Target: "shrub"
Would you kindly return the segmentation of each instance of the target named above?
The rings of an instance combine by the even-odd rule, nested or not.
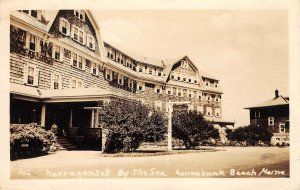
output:
[[[118,99],[114,99],[107,103],[102,106],[103,108],[100,114],[99,121],[108,131],[104,151],[110,153],[122,151],[127,152],[134,151],[144,142],[154,142],[161,141],[164,137],[165,133],[167,132],[167,128],[165,127],[166,121],[162,113],[151,109],[147,107],[139,102],[122,100]]]
[[[39,127],[35,124],[12,124],[10,127],[10,148],[11,160],[13,160],[21,158],[27,158],[46,154],[50,151],[56,151],[56,140],[55,136],[52,131],[47,131],[43,128]]]
[[[204,119],[202,115],[197,115],[199,114],[191,112],[189,113],[178,113],[174,112],[172,120],[172,133],[173,137],[179,139],[183,141],[186,148],[186,149],[190,149],[193,148],[201,143],[211,138],[219,138],[219,133],[217,129],[216,129]]]
[[[268,131],[268,128],[250,125],[249,126],[243,127],[238,128],[233,131],[234,130],[227,130],[227,136],[229,140],[234,141],[241,142],[245,142],[246,145],[250,146],[254,146],[263,144],[265,147],[265,145],[270,143],[270,140],[272,136],[272,133]]]

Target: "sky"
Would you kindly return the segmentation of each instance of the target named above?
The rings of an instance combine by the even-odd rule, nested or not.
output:
[[[280,95],[289,96],[288,45],[288,12],[283,10],[197,10],[94,10],[93,13],[100,27],[102,38],[107,42],[126,52],[159,59],[176,58],[181,56],[188,55],[192,62],[201,70],[219,79],[224,92],[222,99],[222,119],[235,121],[237,126],[249,125],[249,111],[243,108],[255,105],[273,98],[275,89],[279,90]]]

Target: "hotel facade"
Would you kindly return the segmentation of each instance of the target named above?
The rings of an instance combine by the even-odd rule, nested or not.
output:
[[[220,126],[228,124],[222,120],[222,89],[218,79],[199,70],[189,57],[185,55],[177,58],[159,60],[142,56],[133,56],[104,41],[101,36],[101,29],[90,10],[61,10],[57,11],[24,10],[20,11],[12,11],[10,19],[10,124],[24,124],[33,122],[49,130],[54,123],[65,130],[68,136],[76,140],[86,137],[101,137],[101,128],[98,119],[99,104],[114,98],[118,98],[138,100],[147,105],[168,113],[167,105],[168,101],[189,101],[188,110],[203,114],[205,118]]]

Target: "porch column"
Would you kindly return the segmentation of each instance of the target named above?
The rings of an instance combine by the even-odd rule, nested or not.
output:
[[[95,127],[98,128],[99,126],[99,120],[98,122],[99,114],[99,109],[96,110],[95,121]],[[94,111],[94,110],[93,109],[93,111]]]
[[[41,126],[45,127],[46,112],[46,105],[44,104],[42,105],[41,114]]]
[[[92,108],[91,112],[92,110],[91,115],[91,117],[90,128],[93,128],[94,126],[94,110]]]
[[[73,125],[72,124],[73,110],[71,107],[70,114],[69,126],[71,129]]]

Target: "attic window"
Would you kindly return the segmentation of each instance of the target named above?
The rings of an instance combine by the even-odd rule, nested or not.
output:
[[[83,10],[74,10],[74,14],[76,17],[82,21],[85,21],[85,14]]]
[[[35,18],[37,18],[37,10],[31,10],[31,16]]]

